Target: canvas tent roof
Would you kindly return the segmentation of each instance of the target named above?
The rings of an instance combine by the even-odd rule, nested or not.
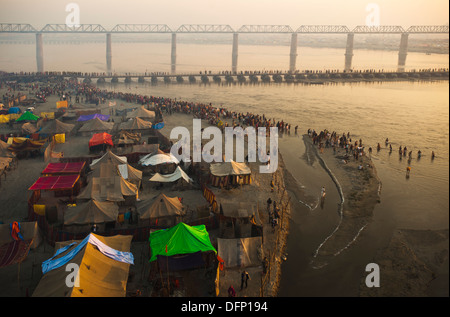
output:
[[[83,202],[74,207],[68,208],[64,214],[64,225],[79,224],[87,224],[102,223],[107,222],[116,221],[119,213],[119,209],[118,205],[112,202],[101,202],[93,199],[86,202]]]
[[[14,152],[20,152],[38,150],[43,147],[46,141],[34,141],[30,139],[27,139],[13,138],[12,144],[8,147],[8,150]]]
[[[139,117],[136,117],[131,120],[121,123],[119,127],[120,130],[136,130],[151,129],[152,127],[152,123],[144,120]]]
[[[218,246],[218,256],[223,259],[226,267],[240,267],[257,266],[261,265],[262,259],[259,258],[260,250],[262,246],[262,237],[250,237],[252,238],[228,239],[217,238]]]
[[[154,119],[155,117],[156,116],[154,111],[147,110],[143,105],[135,110],[127,113],[127,118],[136,118],[134,117],[147,118]]]
[[[51,260],[43,263],[53,265],[53,269],[44,274],[34,292],[32,297],[125,297],[130,264],[133,264],[134,259],[130,249],[132,236],[118,236],[104,237],[91,233],[82,241],[75,244],[69,244],[63,248],[59,249]],[[65,263],[70,262],[78,265],[79,269],[79,286],[68,287],[65,282],[68,274]],[[56,266],[61,263],[62,265]]]
[[[82,161],[84,162],[80,162],[58,163],[49,163],[46,167],[42,172],[41,174],[80,174],[84,167],[86,163],[86,162]]]
[[[54,176],[47,176],[39,177],[37,181],[28,189],[30,190],[57,190],[72,189],[78,180],[81,175],[75,174],[70,175]]]
[[[169,256],[194,253],[199,251],[203,252],[210,251],[218,252],[216,250],[212,245],[207,231],[205,225],[190,226],[182,222],[168,229],[158,230],[151,233],[149,239],[151,251],[151,257],[150,261],[156,260],[158,255]]]
[[[94,177],[90,180],[85,188],[81,192],[77,197],[77,199],[94,199],[98,201],[114,201],[112,202],[125,201],[124,196],[133,196],[137,195],[138,191],[137,186],[126,180],[120,176],[115,176],[113,177]]]
[[[97,132],[95,131],[102,132],[107,132],[113,129],[114,123],[112,122],[105,122],[99,119],[100,118],[96,118],[88,121],[77,131],[82,132]]]
[[[257,215],[257,203],[245,202],[225,201],[220,203],[222,212],[225,217],[240,218],[249,218],[253,216],[253,215]]]
[[[151,199],[139,202],[137,205],[137,210],[140,216],[140,219],[144,219],[164,217],[173,216],[183,216],[186,212],[184,207],[181,203],[178,197],[168,197],[162,193],[157,196]]]
[[[113,153],[109,150],[101,157],[101,158],[93,160],[91,164],[90,163],[90,168],[93,169],[98,165],[98,167],[100,163],[105,163],[110,162],[114,164],[114,165],[125,164],[127,163],[127,158],[124,156],[118,156]]]
[[[239,163],[231,160],[230,162],[226,162],[211,164],[210,167],[211,174],[215,175],[216,176],[239,175],[244,175],[251,174],[251,171],[249,167],[244,163]]]
[[[26,122],[28,123],[24,123],[21,128],[24,133],[26,134],[30,134],[35,133],[38,129],[35,125],[30,122]]]
[[[132,182],[138,182],[142,180],[142,171],[138,170],[134,168],[128,164],[121,164],[117,165],[110,162],[103,163],[97,164],[93,170],[92,177],[107,177],[122,176],[123,178]]]
[[[179,164],[179,160],[171,153],[165,153],[161,152],[163,153],[154,154],[152,153],[145,156],[140,159],[139,164],[146,166],[153,165],[151,166],[162,164],[166,164],[170,163]]]
[[[57,119],[48,122],[39,132],[41,134],[52,134],[69,133],[72,131],[75,126],[74,124],[64,123]]]
[[[174,182],[181,178],[183,178],[186,182],[191,183],[194,181],[182,170],[180,166],[178,166],[175,171],[174,173],[170,174],[162,175],[164,174],[155,173],[155,175],[150,178],[150,181],[163,182]]]

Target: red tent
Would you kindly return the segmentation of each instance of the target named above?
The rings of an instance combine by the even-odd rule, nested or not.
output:
[[[72,189],[78,180],[81,175],[75,174],[70,175],[54,176],[44,176],[39,178],[28,190],[59,190]]]
[[[101,133],[97,133],[93,135],[89,142],[89,147],[91,147],[99,145],[109,145],[113,146],[112,136],[109,134],[105,132]]]
[[[82,171],[84,167],[86,162],[81,162],[59,163],[49,163],[45,169],[43,170],[41,174],[44,174],[50,176],[51,173],[51,175],[72,174],[80,174]]]

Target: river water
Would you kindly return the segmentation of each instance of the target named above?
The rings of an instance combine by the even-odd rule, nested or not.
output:
[[[311,256],[323,240],[332,232],[338,221],[337,206],[339,199],[337,191],[330,190],[325,207],[313,210],[300,206],[293,210],[287,247],[287,261],[283,262],[280,296],[357,296],[361,278],[365,275],[364,268],[379,249],[386,246],[394,230],[398,228],[421,229],[448,229],[449,218],[449,81],[407,81],[405,82],[345,83],[317,85],[261,83],[255,84],[177,84],[123,83],[102,85],[105,89],[180,99],[223,106],[235,111],[258,113],[299,126],[299,134],[306,133],[308,128],[334,130],[339,133],[350,132],[355,140],[362,139],[364,144],[373,148],[372,158],[382,183],[381,203],[376,206],[373,219],[351,247],[322,269],[313,269],[310,264]],[[170,44],[122,44],[113,42],[113,69],[117,72],[137,72],[170,71]],[[46,45],[44,49],[46,70],[97,72],[105,72],[105,46],[100,44],[75,46]],[[308,195],[316,196],[323,185],[331,189],[335,186],[319,164],[310,165],[304,160],[305,146],[301,138],[293,134],[280,139],[280,149],[287,167]],[[177,71],[181,73],[189,72],[230,70],[231,65],[231,45],[211,45],[179,44],[177,50]],[[289,46],[239,46],[239,70],[287,70],[289,62]],[[342,69],[344,62],[344,50],[299,47],[297,69]],[[35,71],[35,45],[3,45],[0,60],[0,69],[10,71]],[[355,50],[353,64],[355,68],[396,69],[398,52]],[[408,53],[407,69],[448,67],[448,55],[426,55],[422,53]],[[406,146],[413,154],[411,178],[405,178],[407,159],[399,159],[398,146]],[[391,155],[384,145],[387,137],[394,149]],[[423,151],[422,159],[417,159],[417,150]],[[378,142],[383,146],[379,153],[375,149]],[[431,160],[431,151],[436,152],[436,158]]]

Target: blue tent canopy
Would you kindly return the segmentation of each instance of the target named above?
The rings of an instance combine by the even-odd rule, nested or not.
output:
[[[80,116],[77,121],[86,121],[91,120],[97,118],[103,121],[104,121],[108,120],[110,116],[109,115],[105,115],[99,114],[95,113],[97,114],[84,115],[80,115]]]
[[[19,107],[13,107],[9,108],[8,112],[9,114],[14,113],[14,114],[19,113],[21,113],[21,111]]]

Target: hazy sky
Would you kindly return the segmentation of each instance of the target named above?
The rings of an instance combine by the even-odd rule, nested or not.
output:
[[[294,30],[301,25],[345,25],[351,28],[357,25],[365,25],[367,16],[372,12],[366,11],[367,4],[374,3],[379,7],[379,19],[381,25],[399,25],[406,28],[412,25],[439,25],[448,24],[449,18],[449,0],[313,0],[74,0],[0,0],[0,23],[29,23],[38,29],[42,28],[46,23],[55,24],[65,23],[68,13],[64,10],[69,3],[76,3],[80,9],[80,24],[102,24],[107,30],[118,24],[127,23],[134,24],[166,24],[173,30],[183,24],[228,24],[235,30],[245,24],[290,25]]]

